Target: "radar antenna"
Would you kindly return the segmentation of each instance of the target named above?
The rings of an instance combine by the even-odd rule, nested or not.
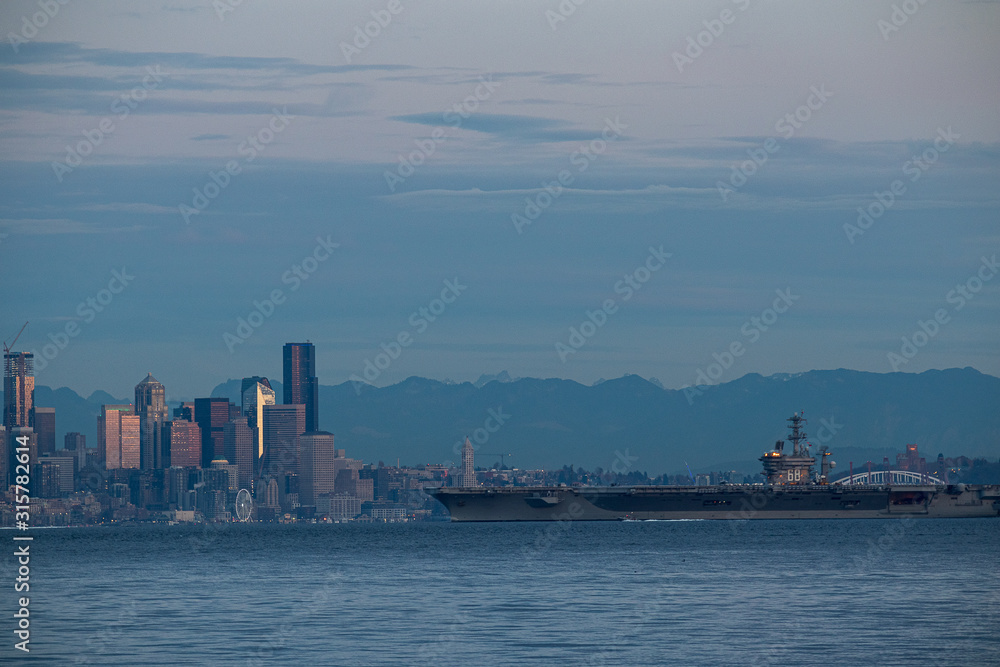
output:
[[[807,439],[807,433],[802,429],[802,425],[806,424],[807,421],[804,416],[804,410],[800,413],[794,413],[792,417],[787,419],[791,432],[787,439],[793,443],[793,456],[806,455],[805,447],[799,444]]]

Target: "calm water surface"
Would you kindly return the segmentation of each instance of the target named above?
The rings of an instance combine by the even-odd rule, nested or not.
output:
[[[220,527],[130,526],[35,531],[31,574],[32,652],[27,662],[13,650],[8,620],[0,662],[112,665],[382,665],[386,664],[781,665],[1000,665],[1000,520],[708,521],[576,523],[572,524],[228,525]],[[12,558],[6,556],[2,568],[3,582],[13,582]],[[4,617],[10,618],[15,602],[4,595]],[[0,531],[0,538],[11,545],[11,531]]]

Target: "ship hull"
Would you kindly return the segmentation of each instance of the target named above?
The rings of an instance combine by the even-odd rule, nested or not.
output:
[[[881,487],[853,486],[795,486],[774,487],[729,485],[705,487],[622,487],[450,488],[427,490],[450,511],[452,521],[559,521],[704,519],[713,520],[865,518],[913,517],[930,518],[1000,516],[1000,486],[956,486],[924,485]]]

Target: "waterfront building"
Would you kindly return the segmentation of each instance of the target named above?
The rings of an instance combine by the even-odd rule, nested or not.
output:
[[[47,482],[43,480],[43,497],[52,498],[66,496],[74,491],[75,460],[73,456],[57,456],[47,453],[39,453],[38,464],[51,470],[52,479]]]

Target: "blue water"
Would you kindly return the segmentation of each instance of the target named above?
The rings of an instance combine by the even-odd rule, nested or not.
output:
[[[12,648],[11,621],[4,621],[0,661],[33,664],[160,665],[608,664],[613,665],[1000,665],[1000,520],[899,520],[576,523],[572,524],[228,525],[220,527],[138,526],[38,530],[32,546],[32,651],[28,661]],[[2,581],[13,582],[14,570],[10,555],[2,557]],[[15,606],[5,582],[3,618],[8,619]],[[0,530],[0,539],[11,543],[12,532]]]

